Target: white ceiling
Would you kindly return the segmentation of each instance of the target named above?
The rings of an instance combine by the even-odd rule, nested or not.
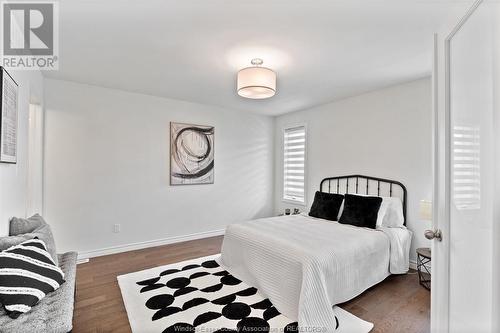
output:
[[[431,68],[432,34],[450,11],[464,10],[471,1],[349,0],[336,1],[306,0],[141,0],[60,0],[60,71],[45,72],[47,77],[74,81],[154,95],[273,115],[304,109],[345,97],[429,75]],[[235,93],[236,72],[256,57],[263,58],[265,66],[275,69],[278,75],[278,91],[275,97],[267,100],[245,100]]]

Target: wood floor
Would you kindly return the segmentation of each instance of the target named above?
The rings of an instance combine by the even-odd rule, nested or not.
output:
[[[77,291],[74,316],[74,333],[93,332],[131,332],[121,295],[116,278],[119,275],[208,255],[219,253],[222,242],[222,236],[199,240],[94,258],[88,263],[78,265],[77,272]],[[375,327],[371,332],[429,332],[430,300],[430,293],[419,285],[417,275],[413,274],[398,276],[390,276],[383,282],[350,301],[340,306],[346,310],[361,318],[374,323]]]

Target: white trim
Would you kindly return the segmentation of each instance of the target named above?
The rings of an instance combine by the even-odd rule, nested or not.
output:
[[[87,251],[82,251],[78,253],[78,262],[80,263],[87,262],[89,258],[97,257],[107,255],[130,251],[165,245],[200,239],[224,235],[226,229],[215,230],[186,235],[177,236],[166,238],[121,245],[105,248]]]
[[[87,263],[91,260],[88,258],[84,259],[77,259],[77,265]]]
[[[43,202],[43,142],[44,114],[43,107],[39,104],[30,102],[29,107],[28,138],[27,178],[26,187],[27,198],[26,201],[26,209],[25,213],[26,217],[31,216],[36,213],[42,214]]]

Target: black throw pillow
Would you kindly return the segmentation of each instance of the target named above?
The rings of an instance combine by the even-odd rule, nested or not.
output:
[[[339,210],[344,199],[344,196],[340,194],[322,192],[318,191],[315,194],[314,201],[309,212],[309,216],[331,220],[336,221],[338,217]]]
[[[347,194],[345,195],[344,208],[342,214],[339,220],[340,223],[354,225],[352,226],[365,227],[375,229],[377,220],[378,212],[382,202],[382,197],[363,196]]]

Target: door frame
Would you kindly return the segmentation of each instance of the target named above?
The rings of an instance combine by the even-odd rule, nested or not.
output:
[[[29,105],[28,130],[28,143],[27,166],[26,197],[26,217],[30,216],[36,213],[43,215],[43,165],[44,133],[44,112],[43,107],[40,103],[30,102]]]
[[[451,130],[450,126],[451,114],[451,93],[450,89],[451,75],[451,41],[476,10],[483,2],[483,0],[476,0],[465,14],[453,28],[449,34],[441,41],[438,34],[434,34],[433,77],[433,126],[434,160],[433,165],[434,169],[433,214],[434,228],[442,230],[443,238],[442,242],[432,241],[432,259],[433,263],[431,269],[432,276],[431,287],[431,333],[449,333],[449,309],[450,291],[449,287],[450,275],[450,222],[451,178],[450,170],[451,162]]]

